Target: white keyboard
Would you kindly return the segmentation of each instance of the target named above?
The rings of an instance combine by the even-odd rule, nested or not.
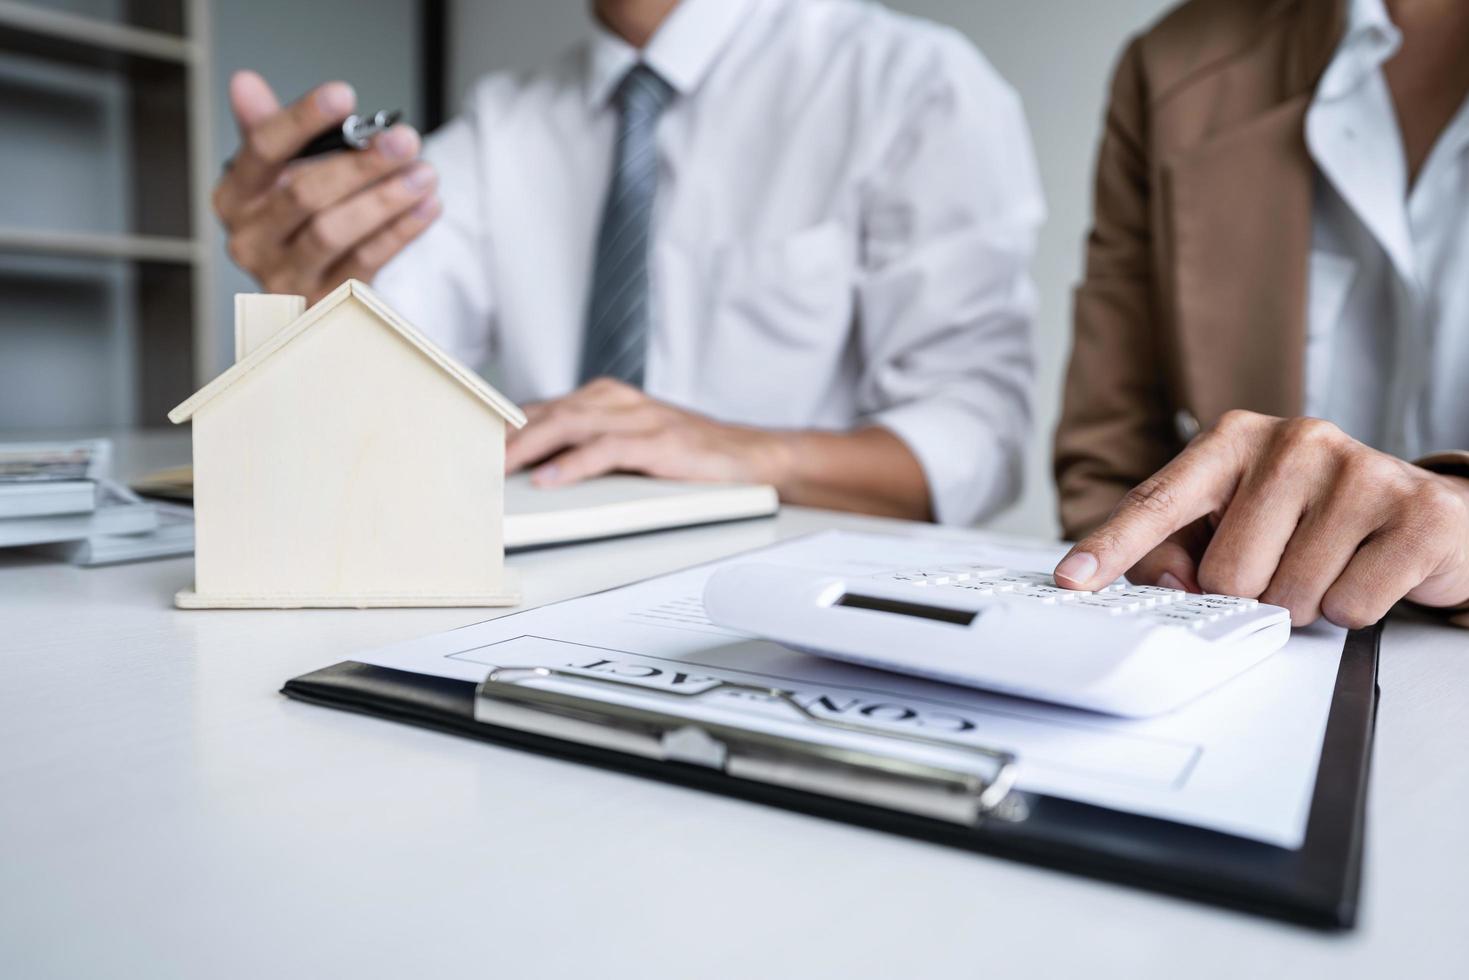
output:
[[[829,658],[1120,715],[1145,716],[1169,710],[1227,681],[1283,646],[1289,637],[1289,612],[1251,599],[1117,583],[1093,593],[1058,588],[1051,574],[965,564],[894,570],[861,577],[761,563],[740,563],[716,571],[703,595],[707,614],[714,622]]]

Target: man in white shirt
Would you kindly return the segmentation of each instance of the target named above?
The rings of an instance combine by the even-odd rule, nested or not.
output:
[[[1078,292],[1075,349],[1057,444],[1064,524],[1082,539],[1055,571],[1061,585],[1093,589],[1124,572],[1137,581],[1259,598],[1288,608],[1297,626],[1324,617],[1347,627],[1373,623],[1400,599],[1461,613],[1456,620],[1469,627],[1469,146],[1469,6],[1457,0],[1190,0],[1132,42],[1117,71],[1098,168],[1097,209],[1086,280]]]
[[[529,78],[493,75],[476,85],[463,115],[431,138],[420,163],[414,133],[400,127],[362,154],[284,165],[297,146],[351,110],[351,89],[334,82],[281,111],[261,78],[244,72],[231,86],[245,147],[215,196],[236,260],[269,289],[319,297],[347,276],[370,279],[404,314],[462,360],[489,370],[532,420],[507,446],[507,468],[533,467],[537,481],[552,485],[618,469],[676,478],[770,482],[791,502],[972,524],[1014,499],[1028,426],[1033,297],[1027,266],[1044,209],[1019,100],[971,46],[952,31],[848,0],[597,0],[597,39]]]

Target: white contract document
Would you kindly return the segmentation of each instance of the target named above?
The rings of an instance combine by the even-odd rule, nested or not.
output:
[[[545,667],[655,682],[689,674],[790,690],[807,710],[884,730],[909,732],[1012,752],[1019,758],[1019,789],[1193,825],[1293,849],[1302,845],[1345,632],[1325,625],[1296,631],[1285,648],[1218,689],[1169,714],[1143,719],[1116,718],[836,663],[717,627],[705,618],[700,597],[709,574],[723,563],[748,559],[865,574],[916,566],[979,562],[1022,570],[1049,571],[1065,547],[1007,543],[980,535],[927,530],[908,536],[829,531],[597,594],[358,654],[354,661],[479,683],[495,667]]]

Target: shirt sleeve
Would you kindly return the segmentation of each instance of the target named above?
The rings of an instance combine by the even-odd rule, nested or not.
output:
[[[858,287],[859,335],[865,362],[857,398],[865,417],[901,438],[920,462],[928,483],[935,519],[946,524],[969,525],[994,514],[1019,496],[1023,455],[1030,429],[1034,357],[1031,338],[1036,296],[1028,269],[1045,209],[1029,134],[1018,97],[968,42],[947,32],[892,110],[898,120],[861,191],[863,268]]]
[[[448,353],[471,368],[483,370],[493,351],[494,307],[488,264],[489,247],[485,209],[485,182],[481,134],[491,110],[498,79],[491,78],[480,84],[468,99],[463,113],[427,138],[422,156],[436,168],[442,212],[435,223],[380,270],[372,285],[394,308]]]

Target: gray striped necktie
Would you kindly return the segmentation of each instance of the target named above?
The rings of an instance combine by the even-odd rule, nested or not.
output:
[[[648,257],[650,222],[657,178],[656,121],[673,96],[673,89],[649,67],[638,63],[623,78],[614,97],[621,117],[615,152],[613,173],[606,197],[598,235],[587,322],[580,368],[581,382],[606,375],[642,387],[649,324]]]

